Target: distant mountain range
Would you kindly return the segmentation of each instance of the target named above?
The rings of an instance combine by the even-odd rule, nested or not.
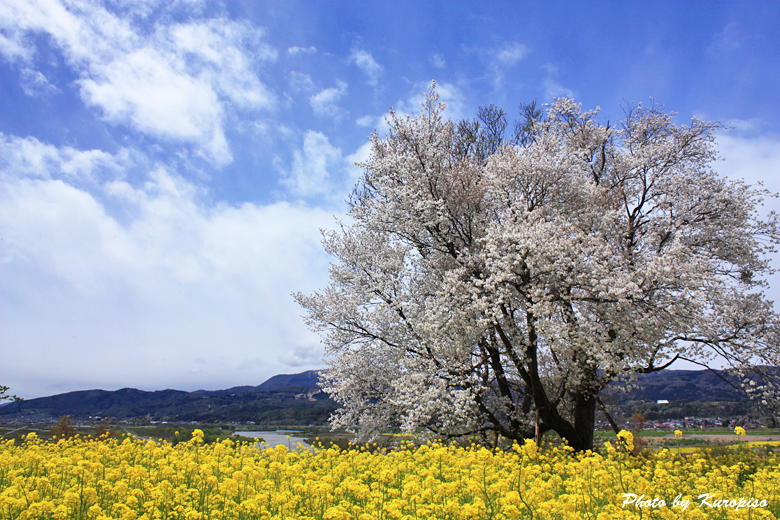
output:
[[[746,395],[725,382],[722,378],[728,376],[720,371],[716,372],[708,370],[665,370],[639,376],[637,382],[637,387],[625,392],[618,392],[619,400],[655,401],[659,400],[680,401],[726,401],[747,399]]]
[[[13,403],[0,407],[0,419],[44,420],[69,415],[80,418],[101,417],[124,419],[147,417],[152,420],[212,422],[254,422],[258,424],[325,424],[329,415],[337,408],[337,404],[318,388],[318,371],[307,371],[302,373],[277,375],[257,386],[243,386],[213,391],[198,390],[193,392],[166,390],[150,392],[129,388],[114,391],[94,390],[72,392]],[[627,392],[615,391],[611,400],[617,404],[636,401],[652,402],[663,399],[671,402],[714,401],[736,401],[746,399],[745,395],[728,385],[716,374],[710,371],[665,370],[639,377],[639,386]]]
[[[0,408],[0,418],[9,418],[31,420],[55,418],[67,415],[80,418],[109,417],[116,419],[126,419],[147,417],[151,420],[189,422],[252,422],[266,424],[324,424],[337,405],[317,387],[318,371],[307,371],[302,373],[277,375],[257,386],[243,386],[214,391],[201,390],[190,392],[176,390],[144,391],[132,388],[126,388],[114,391],[96,390],[78,391],[12,403]]]

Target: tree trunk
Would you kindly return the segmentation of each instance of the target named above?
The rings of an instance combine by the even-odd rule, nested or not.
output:
[[[573,449],[578,452],[593,449],[596,405],[596,401],[595,397],[588,395],[586,396],[578,395],[575,397],[574,420],[574,428],[566,435],[562,435]]]

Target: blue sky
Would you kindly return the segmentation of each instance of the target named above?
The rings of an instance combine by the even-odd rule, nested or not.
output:
[[[0,382],[26,398],[88,388],[213,389],[256,384],[275,374],[323,367],[321,343],[305,326],[291,294],[326,286],[328,259],[320,245],[320,228],[329,228],[346,211],[344,202],[360,172],[353,162],[368,159],[368,134],[384,130],[383,116],[391,106],[401,113],[416,113],[425,89],[435,77],[452,119],[473,117],[478,106],[494,103],[515,117],[519,103],[570,95],[587,109],[600,107],[603,120],[618,121],[627,102],[661,103],[683,124],[694,116],[731,125],[718,135],[719,173],[780,191],[780,5],[776,2],[677,1],[669,2],[276,2],[3,0],[0,4]],[[770,297],[780,293],[773,277]],[[773,198],[764,210],[780,208]]]

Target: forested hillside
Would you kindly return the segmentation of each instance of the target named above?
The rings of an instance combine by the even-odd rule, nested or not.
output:
[[[53,418],[65,415],[84,418],[93,417],[111,417],[117,419],[145,417],[155,420],[211,422],[260,422],[266,424],[323,424],[335,408],[335,403],[318,389],[316,371],[308,371],[298,374],[275,376],[258,386],[246,386],[214,391],[199,390],[194,392],[167,390],[151,392],[128,388],[115,391],[93,390],[72,392],[9,404],[0,409],[0,416],[19,418]]]

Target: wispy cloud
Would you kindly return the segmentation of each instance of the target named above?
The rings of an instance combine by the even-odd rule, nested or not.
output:
[[[368,127],[375,126],[379,118],[375,116],[367,115],[357,118],[356,123],[357,125],[363,127]]]
[[[439,69],[443,69],[446,67],[446,63],[443,57],[439,53],[434,53],[429,56],[429,60],[431,64],[435,67]]]
[[[511,42],[489,52],[489,68],[494,88],[498,89],[502,88],[507,68],[508,69],[515,66],[529,54],[530,49],[527,45],[515,42]]]
[[[132,151],[123,149],[114,154],[98,150],[79,150],[69,146],[59,147],[44,143],[33,137],[22,138],[0,134],[0,178],[8,180],[10,174],[13,178],[22,177],[50,179],[53,171],[71,181],[94,183],[100,180],[100,175],[111,174],[111,179],[133,165]]]
[[[6,34],[0,33],[0,54],[7,60],[12,63],[20,62],[25,63],[29,63],[32,59],[34,55],[34,48],[26,40],[24,32],[17,27],[10,24],[0,25]],[[0,24],[2,24],[2,17],[4,13],[3,4],[0,4]]]
[[[365,50],[353,49],[352,50],[349,57],[349,62],[356,65],[365,73],[368,78],[368,83],[371,85],[377,85],[379,76],[383,73],[383,68],[380,64],[376,62],[371,54]]]
[[[543,95],[543,99],[547,101],[551,101],[556,98],[562,97],[577,98],[577,93],[573,90],[564,86],[556,79],[559,73],[559,68],[557,65],[550,63],[546,63],[541,67],[546,71],[547,75],[542,82],[541,87]]]
[[[514,42],[506,45],[503,48],[499,49],[496,55],[496,60],[503,65],[508,66],[512,66],[516,64],[528,55],[530,48],[526,45]]]
[[[309,74],[301,73],[293,70],[290,74],[289,86],[294,90],[308,92],[314,90],[314,84],[312,79]]]
[[[60,92],[59,88],[49,82],[48,78],[40,72],[26,67],[20,71],[20,83],[25,94],[31,97],[46,97]]]
[[[277,158],[277,166],[285,176],[281,182],[295,196],[306,198],[323,195],[327,196],[332,195],[337,188],[338,177],[344,165],[341,156],[341,150],[331,145],[327,137],[320,132],[308,131],[304,137],[302,149],[294,151],[292,164],[289,170]],[[340,191],[337,195],[343,195]]]
[[[348,112],[337,104],[339,100],[343,97],[347,89],[347,84],[342,81],[337,81],[337,87],[325,89],[310,97],[310,102],[313,110],[318,116],[329,117],[337,121],[347,116]]]
[[[473,114],[467,113],[465,96],[460,88],[453,83],[436,81],[436,90],[441,100],[447,104],[444,113],[444,117],[456,122],[462,119],[472,117]],[[401,100],[395,105],[397,115],[406,115],[419,114],[422,109],[423,102],[425,101],[425,92],[430,85],[430,82],[426,83],[420,82],[415,85],[407,98]]]
[[[294,46],[287,49],[287,53],[291,56],[295,56],[303,54],[315,54],[317,51],[316,47],[313,46],[305,47]]]
[[[560,97],[564,97],[575,98],[575,92],[571,89],[565,87],[553,78],[549,77],[543,80],[542,87],[543,95],[545,100],[551,100]]]
[[[742,46],[742,42],[743,36],[741,35],[740,26],[733,22],[728,24],[719,32],[714,35],[712,40],[706,49],[707,53],[711,56],[719,58],[725,58],[731,55]]]

